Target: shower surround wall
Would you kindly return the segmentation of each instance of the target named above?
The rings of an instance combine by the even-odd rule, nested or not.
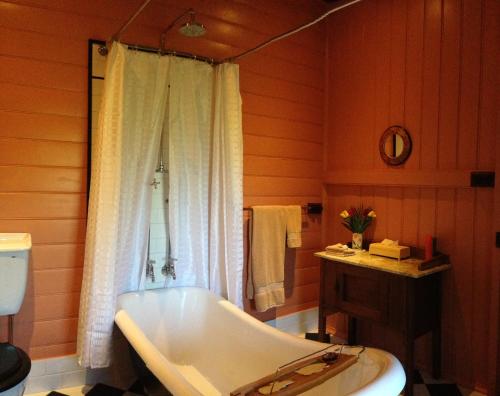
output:
[[[153,267],[154,273],[154,278],[150,277],[147,278],[145,287],[148,289],[165,287],[167,278],[162,274],[162,268],[167,262],[169,252],[168,237],[169,239],[168,220],[168,173],[155,172],[155,181],[160,183],[153,189],[152,198],[152,203],[150,221],[150,236],[149,253],[148,257]]]
[[[498,307],[489,306],[498,296],[498,256],[494,259],[494,188],[469,188],[470,169],[494,171],[499,161],[498,140],[498,40],[499,2],[495,0],[396,0],[366,1],[330,18],[328,26],[327,74],[326,175],[326,197],[325,232],[330,242],[349,239],[349,235],[341,226],[338,213],[349,205],[373,205],[379,217],[367,233],[367,239],[397,238],[404,244],[423,247],[426,233],[438,238],[438,249],[451,255],[453,269],[443,276],[443,375],[463,385],[485,390],[494,375],[495,324],[498,320]],[[396,169],[390,169],[381,161],[378,149],[378,139],[387,127],[394,124],[405,125],[413,139],[413,151],[407,162]],[[401,354],[402,339],[380,327],[363,324],[360,330],[361,340]],[[418,340],[417,359],[421,366],[430,367],[430,336]]]
[[[107,40],[138,6],[139,1],[125,2],[117,1],[0,0],[0,132],[0,230],[32,232],[33,246],[30,279],[26,299],[21,312],[16,318],[15,342],[27,350],[33,359],[37,359],[74,353],[85,238],[87,166],[87,58],[88,38]],[[320,25],[240,61],[240,74],[243,105],[244,157],[244,205],[261,204],[302,204],[321,200],[322,143],[324,90],[324,27]],[[184,3],[172,0],[153,1],[125,35],[123,41],[156,46],[160,32],[171,20],[192,5],[199,13],[199,18],[209,29],[203,38],[188,39],[172,31],[167,38],[172,48],[220,58],[237,53],[320,14],[325,7],[322,1],[300,0],[272,2],[266,0],[238,1],[223,0],[213,1],[191,0]],[[318,263],[311,254],[321,247],[320,221],[314,218],[304,218],[304,245],[287,264],[289,282],[287,305],[270,314],[268,319],[315,305],[318,291]],[[0,322],[0,337],[5,338],[5,324]]]

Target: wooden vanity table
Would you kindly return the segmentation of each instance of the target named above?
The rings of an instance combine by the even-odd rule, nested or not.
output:
[[[314,255],[321,258],[320,293],[318,331],[319,340],[325,340],[326,318],[329,314],[340,312],[347,314],[349,319],[348,340],[349,344],[356,344],[356,319],[367,320],[381,324],[397,331],[403,335],[406,359],[405,363],[406,379],[405,396],[413,396],[414,349],[414,339],[432,330],[433,377],[440,378],[441,355],[441,272],[452,268],[445,258],[442,263],[424,271],[418,269],[424,260],[411,258],[400,261],[379,256],[371,255],[367,252],[358,252],[354,255],[345,257],[331,255],[321,251]]]

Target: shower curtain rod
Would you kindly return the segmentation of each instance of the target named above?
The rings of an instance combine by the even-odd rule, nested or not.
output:
[[[167,49],[162,50],[161,48],[147,46],[127,43],[121,43],[125,45],[131,50],[134,50],[143,52],[156,53],[162,55],[167,55],[179,57],[184,58],[192,59],[208,63],[212,65],[216,65],[222,62],[215,59],[187,52]]]
[[[278,35],[262,43],[235,56],[229,57],[222,60],[221,63],[228,62],[233,62],[245,56],[253,53],[262,49],[275,42],[283,39],[301,31],[310,27],[314,25],[322,20],[328,16],[342,9],[352,5],[363,0],[351,0],[349,1],[345,1],[343,4],[331,9],[323,14],[312,21],[299,26],[288,31]]]
[[[154,52],[159,53],[162,55],[171,55],[198,60],[212,64],[212,65],[227,62],[233,62],[243,57],[266,47],[275,42],[283,39],[310,27],[314,25],[330,15],[342,9],[362,1],[363,0],[349,0],[340,5],[333,8],[323,14],[312,21],[299,26],[295,28],[271,38],[260,44],[237,55],[218,60],[211,58],[194,54],[188,52],[169,50],[162,50],[162,43],[159,48],[123,43],[131,49],[148,52]],[[144,9],[152,0],[145,0],[141,6],[136,11],[122,26],[111,38],[110,42],[116,41],[120,42],[120,38],[123,33],[134,20],[141,14]],[[164,38],[165,37],[160,37],[160,43]],[[165,31],[161,32],[163,36]],[[178,16],[175,21],[179,20]]]

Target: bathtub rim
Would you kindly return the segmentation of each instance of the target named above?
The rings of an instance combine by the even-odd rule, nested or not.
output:
[[[159,379],[162,384],[169,383],[168,387],[164,385],[174,395],[180,394],[203,395],[199,390],[189,383],[187,379],[177,368],[175,364],[171,362],[164,356],[136,323],[123,306],[121,300],[135,295],[168,293],[173,290],[184,291],[194,290],[198,293],[203,293],[212,298],[225,309],[236,315],[249,325],[256,328],[274,338],[286,339],[293,344],[306,346],[310,348],[312,344],[317,344],[318,350],[324,348],[326,344],[315,341],[303,339],[275,328],[253,317],[222,297],[205,288],[180,286],[174,287],[146,290],[125,293],[118,296],[117,302],[118,310],[115,316],[115,322],[134,349],[144,362],[149,370]],[[367,347],[364,353],[375,354],[380,357],[384,364],[378,375],[360,388],[349,394],[354,396],[377,395],[382,391],[387,391],[384,384],[377,381],[381,375],[385,375],[392,370],[393,383],[400,383],[394,388],[399,388],[395,395],[399,395],[405,385],[406,380],[405,373],[399,360],[389,352],[377,348]],[[404,377],[403,382],[397,378],[398,372]]]
[[[144,362],[147,368],[159,379],[162,384],[169,383],[168,391],[175,395],[180,394],[200,395],[199,391],[191,385],[181,373],[177,369],[175,365],[168,360],[148,338],[141,329],[128,314],[124,309],[120,309],[115,316],[115,322],[129,343]]]

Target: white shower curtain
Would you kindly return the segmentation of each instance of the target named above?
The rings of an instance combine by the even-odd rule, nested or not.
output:
[[[175,259],[175,266],[177,279],[169,281],[168,286],[198,286],[208,288],[208,224],[210,143],[212,106],[213,67],[205,63],[187,59],[173,58],[171,63],[168,123],[169,157],[168,161],[169,175],[169,225],[171,248],[171,257]]]
[[[222,64],[214,68],[204,63],[183,59],[172,59],[170,73],[170,90],[168,122],[170,183],[169,188],[169,208],[171,247],[171,254],[175,261],[177,279],[168,281],[168,286],[201,286],[227,298],[239,307],[243,306],[242,280],[243,260],[242,200],[243,190],[243,154],[241,108],[238,65]]]
[[[107,62],[105,85],[98,126],[92,149],[92,172],[83,281],[81,296],[77,350],[81,366],[102,367],[109,365],[111,355],[110,350],[116,299],[119,294],[142,287],[147,250],[148,224],[151,204],[152,182],[158,152],[161,130],[165,128],[169,141],[169,224],[171,239],[171,255],[175,260],[176,280],[169,279],[168,286],[197,286],[209,288],[242,307],[243,232],[242,215],[242,146],[241,113],[237,65],[220,65],[215,68],[202,62],[128,50],[120,44],[114,44]]]
[[[169,58],[127,50],[123,45],[115,43],[108,56],[105,84],[97,131],[93,137],[92,156],[92,172],[88,213],[84,268],[80,306],[77,350],[80,364],[86,367],[103,367],[109,365],[111,340],[117,295],[127,291],[138,289],[141,281],[147,246],[147,233],[151,202],[151,182],[157,157],[160,134],[164,121],[168,87]]]
[[[242,281],[243,259],[243,233],[242,229],[243,219],[243,152],[241,102],[239,91],[239,72],[238,65],[232,64],[220,64],[215,69],[214,96],[214,110],[212,144],[210,196],[210,256],[209,285],[211,290],[226,297],[241,308],[243,307]]]

